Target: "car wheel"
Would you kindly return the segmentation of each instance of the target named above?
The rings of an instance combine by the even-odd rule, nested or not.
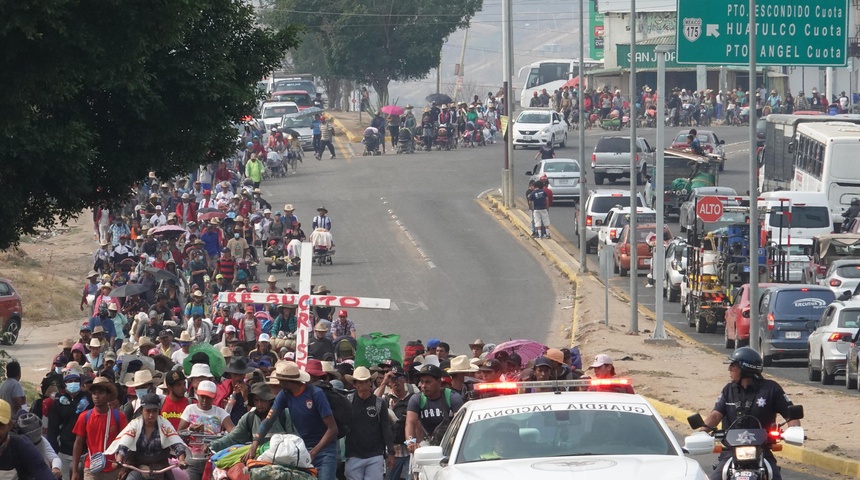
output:
[[[686,311],[686,315],[689,327],[695,327],[696,325],[696,321],[693,309],[693,305],[689,303],[687,305]]]
[[[684,301],[682,301],[680,306],[681,308],[681,313],[685,313],[687,309],[687,298],[685,297]]]
[[[846,371],[845,378],[846,388],[850,390],[857,388],[857,384],[858,380],[856,374],[852,377],[850,370],[850,366],[846,364]]]
[[[567,144],[567,134],[565,131],[563,139],[559,146],[561,148],[566,148]]]
[[[835,375],[827,372],[825,365],[825,357],[822,351],[820,354],[820,380],[822,385],[833,385],[835,380]]]
[[[719,166],[719,171],[722,172],[724,171],[725,162],[726,161],[722,160]]]
[[[761,340],[759,340],[759,350],[762,354],[763,364],[763,366],[768,367],[772,366],[773,364],[773,356],[768,354],[764,353],[763,345]]]
[[[21,322],[20,318],[11,318],[8,322],[4,330],[3,343],[9,345],[14,345],[17,341],[20,332]]]
[[[517,145],[512,145],[512,150],[515,150],[517,146]]]
[[[625,269],[619,265],[618,268],[618,272],[621,277],[627,277],[628,275],[629,270],[627,269]]]
[[[696,315],[695,318],[695,329],[697,333],[706,333],[707,331],[707,322],[703,319],[701,315]]]
[[[594,180],[596,185],[603,185],[604,181],[604,174],[602,174],[595,172],[594,175]]]
[[[749,345],[749,339],[738,339],[736,334],[736,346],[737,348],[748,347]]]
[[[808,356],[808,366],[807,371],[808,369],[807,375],[809,381],[816,382],[820,381],[820,372],[815,369],[814,366],[815,362],[813,360],[811,356],[811,351],[809,351]]]
[[[727,328],[726,327],[724,335],[725,341],[725,348],[728,349],[734,349],[735,347],[735,340],[728,337],[728,333],[729,329]]]
[[[685,225],[684,226],[684,222],[679,219],[679,224],[680,222],[679,228],[681,233],[683,233],[687,232],[687,229]]]
[[[619,267],[617,262],[613,261],[613,272],[617,274],[619,273]]]
[[[643,167],[644,168],[637,172],[636,177],[636,181],[637,185],[641,186],[645,184],[645,168]]]
[[[670,286],[668,290],[668,301],[671,303],[675,303],[679,302],[680,298],[680,287],[676,288]]]
[[[670,288],[668,280],[668,277],[664,276],[663,282],[662,297],[668,299],[668,293]]]

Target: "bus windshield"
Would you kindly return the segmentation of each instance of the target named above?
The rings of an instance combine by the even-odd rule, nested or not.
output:
[[[543,63],[536,67],[531,68],[526,84],[528,88],[533,88],[553,81],[562,80],[567,80],[569,77],[571,66],[569,63]]]

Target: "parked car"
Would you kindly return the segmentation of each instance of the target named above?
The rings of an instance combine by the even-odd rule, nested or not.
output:
[[[714,155],[720,158],[720,163],[719,170],[723,172],[725,164],[725,155],[723,147],[725,141],[718,138],[715,132],[708,130],[699,130],[697,133],[697,138],[702,148],[706,154]],[[676,137],[670,148],[684,150],[687,146],[687,137],[689,134],[689,130],[682,130]]]
[[[267,102],[262,105],[260,112],[262,121],[265,126],[267,131],[280,126],[280,123],[284,115],[299,113],[299,107],[293,102]]]
[[[666,254],[665,258],[666,262],[664,282],[664,296],[670,302],[679,302],[681,295],[681,284],[686,274],[687,262],[687,244],[685,239],[681,237],[677,237],[670,242],[666,248]]]
[[[847,356],[851,340],[860,327],[860,298],[846,301],[835,301],[827,307],[817,323],[817,328],[810,334],[807,342],[808,360],[808,377],[810,381],[819,381],[825,385],[833,384],[836,376],[845,374]]]
[[[513,126],[513,146],[528,146],[539,147],[549,142],[560,148],[565,148],[567,140],[567,128],[559,113],[548,109],[538,109],[530,108],[520,113]]]
[[[812,250],[809,263],[804,270],[802,283],[814,283],[824,277],[830,264],[834,261],[841,259],[851,259],[860,258],[860,234],[830,234],[814,236],[813,241]]]
[[[628,178],[635,179],[637,185],[644,185],[648,170],[648,164],[654,164],[655,151],[643,137],[637,137],[635,158],[636,170],[631,172],[631,154],[630,137],[614,136],[604,136],[598,140],[591,158],[591,165],[594,176],[595,185],[602,185],[605,178],[612,184],[620,178]]]
[[[837,297],[844,292],[848,291],[853,293],[860,283],[860,257],[853,259],[843,259],[833,261],[828,268],[823,278],[818,281],[818,284],[831,288]]]
[[[750,338],[750,284],[744,284],[733,291],[731,304],[727,310],[725,316],[725,349],[732,349],[749,346]],[[764,283],[759,283],[759,299],[765,289],[776,284]]]
[[[835,300],[835,294],[827,287],[816,285],[779,285],[770,287],[764,290],[759,306],[760,343],[759,347],[765,366],[770,366],[775,359],[806,357],[808,337],[827,306]]]
[[[650,237],[656,236],[656,224],[637,224],[635,233],[631,232],[630,225],[625,226],[620,234],[614,253],[614,272],[622,276],[627,276],[631,266],[632,245],[635,245],[637,252],[637,268],[640,273],[647,273],[650,269],[652,258],[652,254],[651,247],[648,242]],[[663,237],[664,245],[672,240],[673,236],[667,225],[664,229]]]
[[[622,207],[614,207],[608,213],[602,225],[598,230],[598,244],[606,245],[617,241],[623,227],[629,224],[630,220],[630,206],[624,206]],[[656,211],[646,207],[641,207],[636,209],[637,213],[636,218],[638,223],[642,224],[651,223],[656,223]]]
[[[598,242],[597,232],[611,209],[617,206],[621,207],[630,205],[630,190],[607,189],[605,190],[593,190],[589,191],[586,201],[577,203],[574,212],[574,224],[575,234],[579,237],[579,214],[585,214],[586,253],[596,253]],[[637,193],[637,205],[642,208],[644,200],[641,193]]]
[[[531,179],[537,181],[545,174],[549,183],[549,187],[552,191],[554,200],[574,199],[578,201],[580,194],[580,166],[578,160],[567,158],[556,158],[538,161],[534,168],[526,173]]]
[[[707,187],[698,187],[693,189],[688,200],[681,204],[680,208],[679,217],[680,230],[682,233],[693,227],[694,223],[697,219],[696,210],[697,201],[707,196],[713,196],[722,197],[723,205],[737,205],[741,202],[728,197],[737,197],[737,191],[730,187],[712,186]],[[744,217],[740,217],[740,223],[744,221]]]
[[[0,336],[0,342],[10,345],[14,345],[17,341],[22,326],[23,310],[23,305],[21,297],[14,288],[10,280],[4,278],[0,278],[0,321],[2,321],[2,336]]]
[[[282,116],[281,127],[285,132],[289,129],[294,131],[299,134],[301,145],[303,150],[309,150],[313,148],[313,137],[312,118],[308,117],[299,117],[294,114],[291,114]]]
[[[846,374],[845,372],[846,386],[849,389],[856,389],[860,390],[860,381],[858,381],[858,377],[860,370],[860,328],[858,328],[851,339],[848,348],[848,352],[846,356]]]

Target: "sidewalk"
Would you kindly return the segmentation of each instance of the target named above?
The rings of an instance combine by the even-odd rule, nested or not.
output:
[[[656,324],[654,312],[640,306],[638,326],[643,335],[631,334],[629,330],[630,310],[629,296],[624,292],[613,288],[608,289],[608,316],[603,308],[607,291],[599,277],[592,273],[579,274],[580,262],[555,240],[531,239],[531,225],[528,213],[518,208],[509,209],[503,206],[500,195],[495,191],[479,201],[486,201],[491,209],[521,232],[522,237],[549,259],[576,287],[571,344],[581,347],[584,369],[596,353],[608,353],[614,357],[620,375],[631,377],[637,393],[647,396],[657,411],[665,418],[674,420],[686,426],[686,418],[695,410],[707,414],[719,390],[728,380],[724,363],[725,355],[706,349],[672,325],[663,324],[669,340],[651,344],[647,341]],[[860,477],[860,462],[853,459],[860,456],[860,450],[848,425],[844,431],[835,431],[832,422],[820,420],[846,411],[845,423],[849,424],[858,416],[847,410],[857,401],[843,393],[780,381],[784,388],[796,403],[805,404],[808,420],[803,420],[808,440],[803,448],[786,445],[777,455],[784,459],[839,474]],[[552,235],[559,239],[558,233],[551,228]],[[607,315],[609,325],[603,324]]]
[[[361,143],[364,131],[370,124],[371,116],[365,112],[362,112],[359,120],[359,112],[338,112],[326,111],[324,115],[332,121],[336,129],[352,143]],[[387,145],[390,145],[391,139],[390,135],[386,134]]]

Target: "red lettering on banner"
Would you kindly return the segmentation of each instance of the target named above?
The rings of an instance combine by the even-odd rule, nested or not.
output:
[[[227,303],[238,303],[237,299],[236,298],[236,293],[234,292],[229,292],[228,294],[227,292],[228,298]]]
[[[316,296],[318,297],[314,297],[314,305],[321,305],[330,306],[333,301],[337,299],[337,297],[333,296]]]
[[[340,302],[340,306],[345,307],[359,307],[361,303],[360,299],[356,297],[339,297]]]
[[[306,365],[307,360],[308,356],[307,347],[307,338],[305,338],[305,332],[302,330],[297,330],[298,338],[296,352],[296,363],[303,367]]]
[[[266,303],[271,304],[275,304],[279,303],[279,295],[275,294],[271,294],[266,297]]]
[[[240,303],[252,303],[252,298],[251,293],[247,292],[242,292],[241,297]]]
[[[281,304],[297,305],[296,295],[294,294],[287,294],[289,295],[284,295],[283,294]]]

